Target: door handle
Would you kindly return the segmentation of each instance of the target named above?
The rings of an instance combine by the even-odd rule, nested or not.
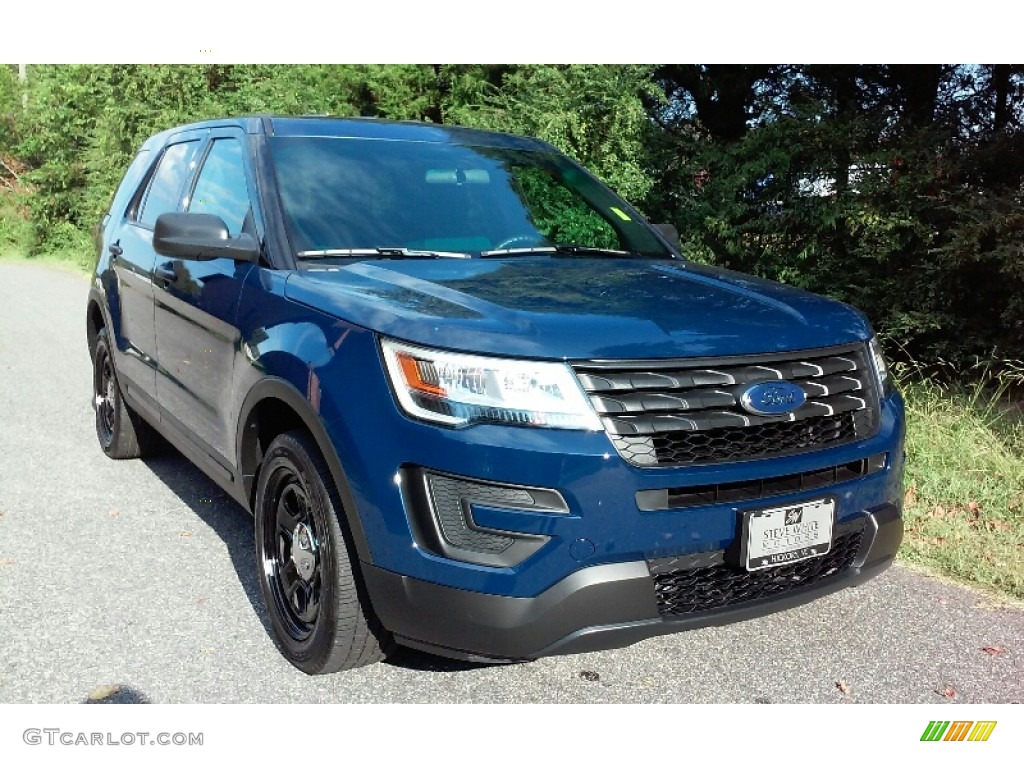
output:
[[[178,277],[174,271],[167,266],[155,267],[154,274],[155,277],[168,283],[177,281]]]
[[[113,243],[108,246],[108,250],[111,255],[112,259],[116,259],[123,254],[123,250],[120,246],[118,241]]]

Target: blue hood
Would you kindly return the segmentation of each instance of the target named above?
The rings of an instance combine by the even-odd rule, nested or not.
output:
[[[863,314],[845,304],[773,282],[733,272],[679,261],[525,258],[364,261],[339,269],[300,271],[288,276],[285,293],[290,299],[394,338],[430,346],[489,354],[556,359],[625,359],[736,355],[818,348],[869,338],[871,331]]]

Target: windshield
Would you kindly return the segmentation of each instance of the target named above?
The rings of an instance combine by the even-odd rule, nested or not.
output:
[[[299,258],[365,258],[376,252],[389,257],[510,255],[540,252],[556,253],[554,246],[577,246],[558,249],[557,254],[584,257],[617,250],[624,256],[671,258],[671,254],[620,199],[557,153],[407,141],[306,137],[274,137],[269,144],[290,236]]]

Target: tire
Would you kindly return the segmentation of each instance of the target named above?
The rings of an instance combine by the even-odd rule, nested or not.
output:
[[[101,328],[97,334],[93,350],[93,404],[97,437],[101,448],[108,457],[115,459],[130,459],[142,457],[152,452],[159,441],[154,429],[125,403],[114,366],[114,361],[106,328]]]
[[[393,646],[393,640],[374,614],[361,580],[353,547],[339,521],[344,513],[331,474],[315,443],[306,433],[294,431],[278,435],[268,447],[259,472],[255,506],[256,545],[260,586],[270,617],[276,646],[293,665],[309,675],[326,674],[372,664],[384,659]]]

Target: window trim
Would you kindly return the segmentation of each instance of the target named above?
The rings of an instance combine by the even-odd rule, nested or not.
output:
[[[140,216],[147,203],[153,181],[163,159],[167,152],[172,147],[193,142],[200,142],[195,151],[197,157],[202,153],[210,130],[201,130],[179,133],[171,136],[165,141],[126,210],[126,220],[131,224],[152,233],[153,227],[142,222]],[[179,192],[176,212],[181,210],[181,193],[184,189],[186,184],[195,176],[195,169],[189,169],[186,174]]]

